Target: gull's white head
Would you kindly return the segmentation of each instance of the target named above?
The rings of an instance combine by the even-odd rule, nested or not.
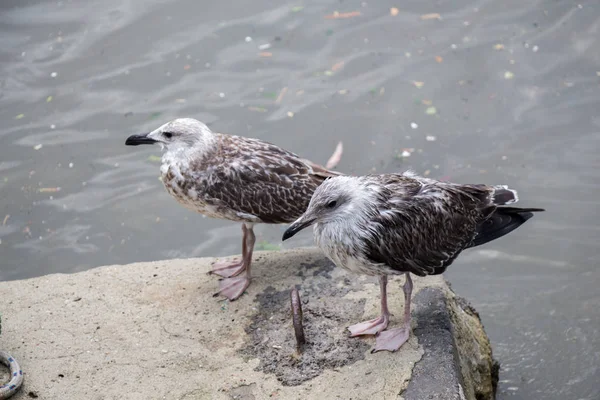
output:
[[[368,202],[372,192],[359,177],[341,176],[326,179],[317,189],[316,189],[304,214],[293,223],[289,227],[285,232],[282,240],[286,240],[305,228],[315,223],[319,224],[338,223],[344,224],[368,210],[365,206],[365,199]]]
[[[128,137],[125,144],[130,145],[151,144],[158,143],[161,147],[169,152],[174,151],[184,151],[188,149],[203,149],[214,142],[214,134],[204,123],[192,118],[179,118],[166,123],[148,134],[134,135]]]

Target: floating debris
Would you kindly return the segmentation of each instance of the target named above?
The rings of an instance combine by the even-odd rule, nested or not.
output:
[[[184,70],[189,70],[191,67],[191,65],[187,64],[183,66]]]
[[[514,74],[510,71],[506,71],[504,74],[504,79],[507,79],[508,80],[513,78],[514,76]]]
[[[341,61],[335,64],[331,67],[331,71],[336,71],[343,68],[344,64],[344,61]]]
[[[57,72],[53,72],[49,75],[53,78],[55,78],[59,75],[58,74]]]
[[[443,58],[440,56],[435,56],[435,60],[437,63],[441,63],[443,62]]]
[[[436,136],[431,135],[427,135],[426,138],[426,140],[431,142],[436,141],[437,137],[436,139]]]
[[[259,50],[266,50],[270,48],[271,46],[271,44],[269,43],[265,43],[267,44],[263,44],[258,46]]]
[[[286,87],[284,87],[280,92],[275,102],[276,104],[280,104],[282,101],[284,97],[287,92],[288,88]]]
[[[247,42],[251,42],[252,41],[252,37],[248,36],[245,38],[246,43]]]
[[[224,98],[225,97],[225,93],[221,92],[220,91],[219,96],[220,98]]]
[[[18,120],[24,118],[25,114],[20,114],[14,117],[16,118],[14,119]]]
[[[35,151],[36,150],[40,150],[43,146],[42,144],[38,144],[33,147]]]
[[[51,124],[50,127],[50,129],[55,129],[56,127],[56,125],[55,124]]]
[[[294,12],[298,12],[304,9],[304,7],[302,6],[296,6],[292,7],[291,11]]]
[[[362,14],[358,11],[348,12],[344,13],[340,13],[336,10],[333,14],[327,15],[326,14],[325,19],[338,19],[351,18],[356,17],[361,15]]]
[[[259,56],[262,57],[272,57],[272,52],[259,52]]]
[[[418,81],[412,81],[412,83],[413,83],[415,87],[420,88],[422,88],[424,86],[424,82]]]
[[[403,150],[402,154],[401,152],[401,157],[406,158],[411,156],[411,152],[407,150]]]
[[[424,14],[420,16],[420,19],[423,20],[430,20],[435,19],[440,20],[442,19],[440,14],[438,13],[430,13],[428,14]]]
[[[71,168],[75,167],[74,166],[74,163],[70,162],[72,163],[69,163],[68,167]]]
[[[432,107],[428,107],[425,112],[426,112],[427,115],[434,115],[438,112],[437,111],[436,107],[430,106]]]
[[[256,112],[267,112],[268,110],[266,108],[262,107],[257,107],[251,106],[247,108],[249,109],[248,110]]]
[[[391,7],[393,8],[390,8],[390,15],[393,16],[397,16],[399,13],[399,9],[395,7]]]
[[[290,111],[288,111],[287,114],[288,117],[292,118],[294,115],[294,113]]]
[[[39,187],[38,192],[43,193],[55,193],[60,191],[62,189],[59,187],[46,187],[44,188],[40,188]]]
[[[494,45],[494,49],[497,50],[504,50],[505,48],[505,46],[504,45],[499,43],[499,44]]]
[[[162,161],[162,157],[154,155],[150,155],[147,159],[148,161],[153,162],[160,162]]]
[[[534,45],[532,49],[533,52],[537,52],[539,49],[540,48],[536,45]]]
[[[414,122],[410,122],[412,123],[410,125],[412,129],[416,129],[418,128],[418,124]]]
[[[8,213],[4,218],[2,225],[5,226],[7,222],[10,217],[10,216]]]
[[[51,95],[47,97],[46,100],[47,103],[51,102],[53,99],[53,95],[52,97]]]
[[[336,167],[340,161],[343,153],[343,143],[340,141],[337,145],[335,150],[331,157],[329,159],[326,164],[326,168],[328,169],[332,169]]]

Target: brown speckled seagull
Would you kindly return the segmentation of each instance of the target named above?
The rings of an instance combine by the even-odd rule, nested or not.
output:
[[[250,268],[255,239],[253,225],[259,223],[279,224],[292,222],[304,212],[315,189],[327,178],[341,174],[323,167],[272,144],[256,139],[234,136],[212,132],[204,123],[190,118],[180,118],[169,122],[147,134],[129,136],[126,141],[126,145],[152,144],[157,143],[165,150],[160,169],[163,183],[167,190],[179,203],[192,210],[210,217],[242,222],[242,260],[219,262],[213,266],[212,273],[222,276],[219,293],[232,300],[237,299],[249,286],[251,275]]]
[[[383,350],[396,351],[408,340],[410,329],[410,304],[412,288],[410,273],[421,276],[442,274],[464,249],[484,244],[510,233],[542,209],[509,207],[505,206],[518,201],[517,192],[505,186],[491,186],[480,184],[459,184],[436,181],[408,173],[373,175],[359,177],[341,176],[328,179],[316,189],[305,213],[286,230],[282,240],[290,238],[299,231],[314,224],[315,242],[336,265],[356,273],[379,276],[381,296],[381,317],[349,326],[351,336],[366,335],[377,335],[375,351]],[[405,305],[403,327],[387,330],[390,315],[387,303],[387,275],[405,274],[406,280],[404,286]]]

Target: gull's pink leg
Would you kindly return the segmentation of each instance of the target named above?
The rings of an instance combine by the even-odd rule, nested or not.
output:
[[[245,269],[244,262],[246,257],[247,249],[247,233],[246,229],[245,224],[242,224],[243,237],[242,238],[242,260],[237,259],[231,260],[224,260],[213,264],[211,274],[215,274],[227,278],[236,276],[242,273]]]
[[[389,322],[389,314],[387,302],[387,275],[383,275],[379,278],[381,297],[381,316],[375,319],[359,323],[348,327],[352,337],[363,335],[374,335],[384,330],[387,326]]]
[[[411,322],[410,310],[412,289],[413,287],[412,281],[410,277],[410,272],[405,272],[406,280],[404,286],[403,285],[405,299],[404,320],[402,328],[397,328],[384,331],[379,334],[376,339],[376,345],[372,352],[375,352],[385,350],[393,352],[397,350],[408,340],[410,332]]]
[[[215,297],[220,294],[225,296],[231,301],[235,300],[241,296],[249,285],[251,276],[251,269],[250,269],[255,241],[255,237],[252,224],[244,223],[242,226],[244,239],[243,244],[243,254],[241,270],[234,276],[223,279],[219,281],[219,292],[215,293]]]

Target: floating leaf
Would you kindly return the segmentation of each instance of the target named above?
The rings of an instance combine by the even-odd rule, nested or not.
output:
[[[335,64],[331,67],[331,71],[336,71],[344,67],[344,61],[341,61]]]
[[[41,193],[55,193],[60,191],[62,189],[59,187],[49,187],[45,188],[40,188],[37,190]]]
[[[291,11],[294,12],[298,12],[304,9],[304,7],[302,6],[296,6],[292,7]]]
[[[252,107],[248,107],[248,110],[256,112],[264,112],[269,111],[266,108],[262,107],[256,107],[250,106]]]
[[[149,119],[154,119],[160,116],[161,114],[161,112],[153,112],[152,114],[151,112]]]
[[[513,78],[514,76],[514,74],[512,72],[508,71],[507,70],[504,74],[504,78],[508,80]]]
[[[16,116],[15,115],[15,119],[19,120],[20,119],[24,118],[25,114],[20,114]]]
[[[437,112],[436,108],[432,106],[430,107],[428,107],[425,112],[426,112],[427,115],[435,115]]]
[[[506,47],[502,44],[498,43],[499,44],[494,45],[494,49],[497,50],[502,50]]]
[[[358,11],[348,12],[344,13],[340,13],[336,11],[333,14],[324,16],[327,19],[342,19],[356,17],[361,15],[362,14]]]
[[[160,162],[162,161],[162,157],[154,155],[150,155],[147,159],[148,161],[155,162]]]
[[[46,100],[47,103],[51,102],[53,100],[53,96],[48,96]]]
[[[267,98],[271,98],[275,99],[277,97],[277,93],[273,92],[264,92],[263,91],[262,96]]]
[[[424,83],[425,82],[416,81],[411,82],[418,88],[419,88],[423,87]]]
[[[335,151],[329,159],[326,164],[326,168],[330,169],[335,168],[340,161],[343,153],[343,145],[341,141],[337,144]]]
[[[442,19],[440,14],[438,13],[431,13],[429,14],[424,14],[420,16],[420,19],[423,20],[428,20],[435,19],[440,20]]]

